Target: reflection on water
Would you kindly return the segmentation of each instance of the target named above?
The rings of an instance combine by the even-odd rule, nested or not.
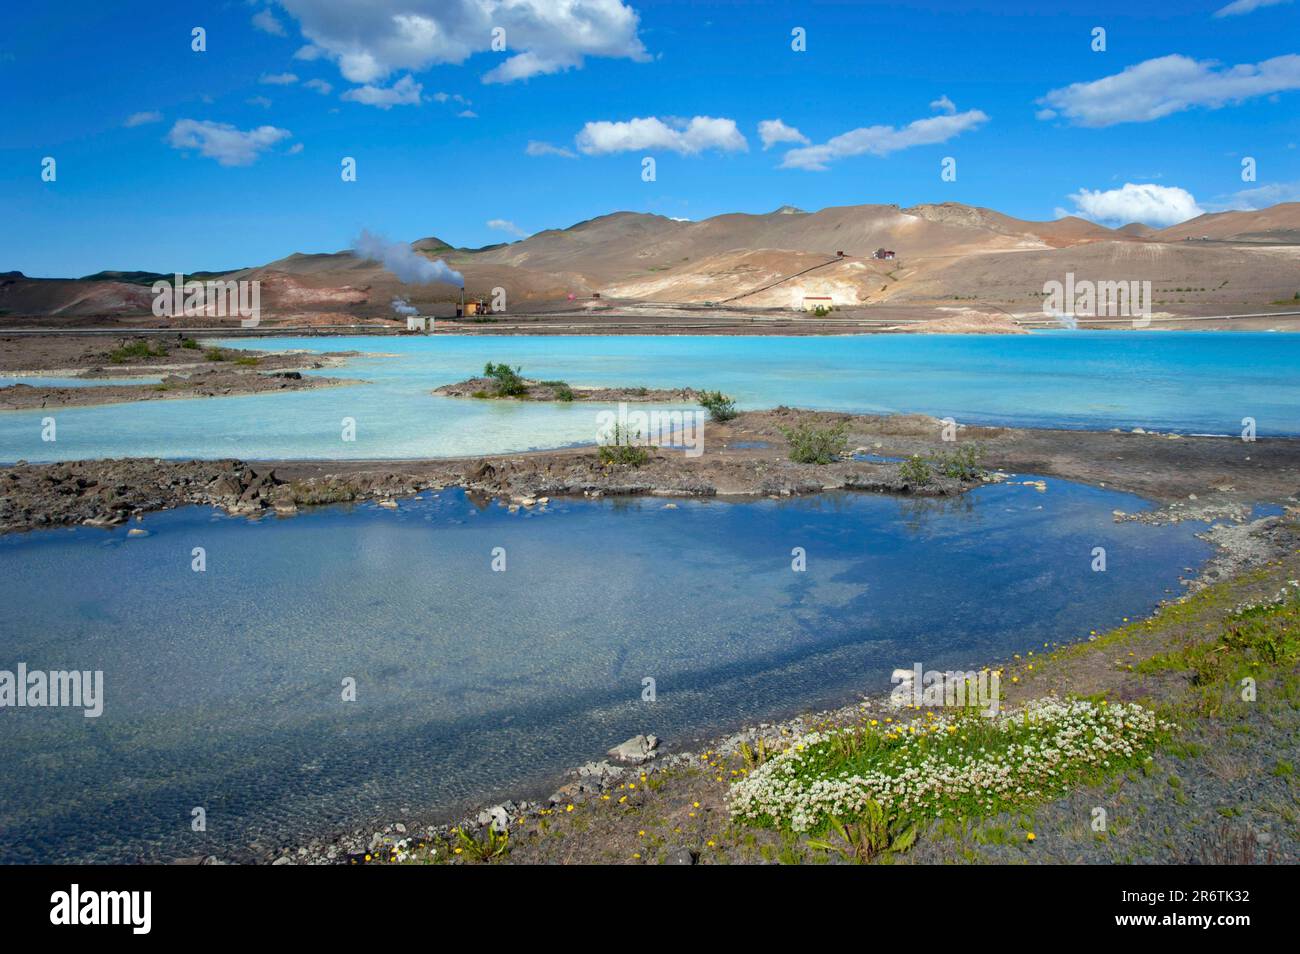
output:
[[[149,517],[147,538],[84,528],[0,538],[0,667],[103,669],[106,711],[96,720],[71,710],[0,709],[0,861],[102,860],[218,854],[235,857],[255,840],[275,847],[323,830],[407,818],[525,791],[637,732],[653,732],[676,744],[735,725],[888,689],[895,666],[969,667],[1054,640],[1074,639],[1150,608],[1206,550],[1188,525],[1161,528],[1111,521],[1111,509],[1142,509],[1131,496],[1050,480],[1047,494],[1019,485],[990,485],[959,499],[934,500],[846,494],[738,503],[636,499],[554,501],[545,513],[515,513],[455,491],[404,501],[396,512],[365,504],[252,523],[194,507]],[[1107,547],[1110,573],[1089,571],[1094,546]],[[190,832],[191,810],[206,808],[208,832]],[[644,677],[657,680],[657,702],[640,702]],[[190,570],[195,546],[206,549],[207,572]],[[356,679],[357,701],[341,701],[341,680]],[[790,569],[794,547],[807,551],[807,572]],[[506,549],[506,572],[490,569],[495,547]]]

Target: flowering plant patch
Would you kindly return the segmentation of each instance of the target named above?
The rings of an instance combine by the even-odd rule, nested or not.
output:
[[[911,723],[877,723],[805,735],[730,788],[729,805],[734,819],[804,831],[823,829],[830,817],[856,817],[874,800],[892,815],[911,818],[966,817],[989,815],[1062,793],[1067,787],[1144,761],[1158,738],[1175,728],[1141,705],[1044,698],[992,719],[976,715],[938,716],[931,712]]]

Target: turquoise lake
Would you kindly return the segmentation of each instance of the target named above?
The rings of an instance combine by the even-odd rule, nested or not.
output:
[[[1300,435],[1300,335],[1279,333],[1116,332],[1052,332],[1020,336],[684,337],[543,337],[531,336],[257,339],[223,342],[232,347],[382,352],[393,355],[356,358],[343,367],[314,373],[364,379],[368,384],[306,392],[212,399],[159,401],[91,408],[0,413],[0,459],[42,461],[114,456],[284,458],[410,458],[498,453],[594,442],[598,406],[525,405],[435,398],[430,389],[480,373],[486,360],[521,365],[526,376],[565,379],[576,385],[692,386],[727,391],[745,408],[791,406],[864,412],[921,412],[964,422],[1041,427],[1147,429],[1237,435],[1249,416],[1262,436]],[[43,442],[41,419],[54,414],[58,441]],[[355,441],[341,440],[343,418],[356,421]]]
[[[3,668],[103,670],[104,715],[89,720],[77,709],[0,709],[0,862],[111,861],[217,855],[238,859],[254,841],[277,847],[338,829],[426,817],[507,796],[544,795],[558,773],[639,732],[654,732],[678,747],[734,726],[888,691],[894,667],[971,668],[1111,626],[1180,591],[1178,576],[1208,556],[1194,525],[1158,526],[1113,522],[1110,511],[1145,508],[1130,495],[1048,479],[1045,494],[1018,483],[984,486],[961,498],[942,500],[837,493],[779,501],[562,500],[542,512],[512,513],[454,490],[404,501],[396,512],[366,504],[251,522],[195,507],[146,516],[147,537],[82,527],[0,537],[0,656]],[[1093,546],[1108,548],[1108,572],[1091,572]],[[190,831],[193,808],[206,811],[207,832]],[[193,547],[206,549],[206,572],[191,570]],[[794,546],[808,554],[805,573],[790,567]],[[506,549],[506,571],[490,568],[495,546]],[[356,702],[341,699],[343,679],[356,679]],[[641,701],[645,677],[656,680],[657,700]]]

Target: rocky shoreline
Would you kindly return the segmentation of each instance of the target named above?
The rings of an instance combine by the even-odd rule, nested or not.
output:
[[[36,349],[27,340],[0,364],[0,377],[23,378],[140,379],[139,383],[56,386],[18,382],[0,388],[0,410],[88,407],[129,402],[250,395],[276,391],[304,390],[360,383],[353,380],[302,374],[301,371],[340,367],[357,352],[308,353],[304,352],[265,352],[203,346],[193,339],[149,339],[139,337],[118,339],[112,348],[61,339],[38,342],[45,350]],[[16,344],[15,339],[0,339],[0,345]]]

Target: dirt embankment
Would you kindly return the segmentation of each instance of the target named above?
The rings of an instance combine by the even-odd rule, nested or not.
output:
[[[271,353],[204,346],[192,338],[135,337],[112,340],[63,337],[2,339],[4,357],[0,361],[0,377],[70,377],[91,380],[102,379],[161,378],[128,384],[55,386],[19,383],[0,388],[0,411],[84,406],[166,399],[227,396],[326,387],[353,382],[342,379],[302,375],[301,370],[339,366],[356,352],[317,354],[286,352]]]

